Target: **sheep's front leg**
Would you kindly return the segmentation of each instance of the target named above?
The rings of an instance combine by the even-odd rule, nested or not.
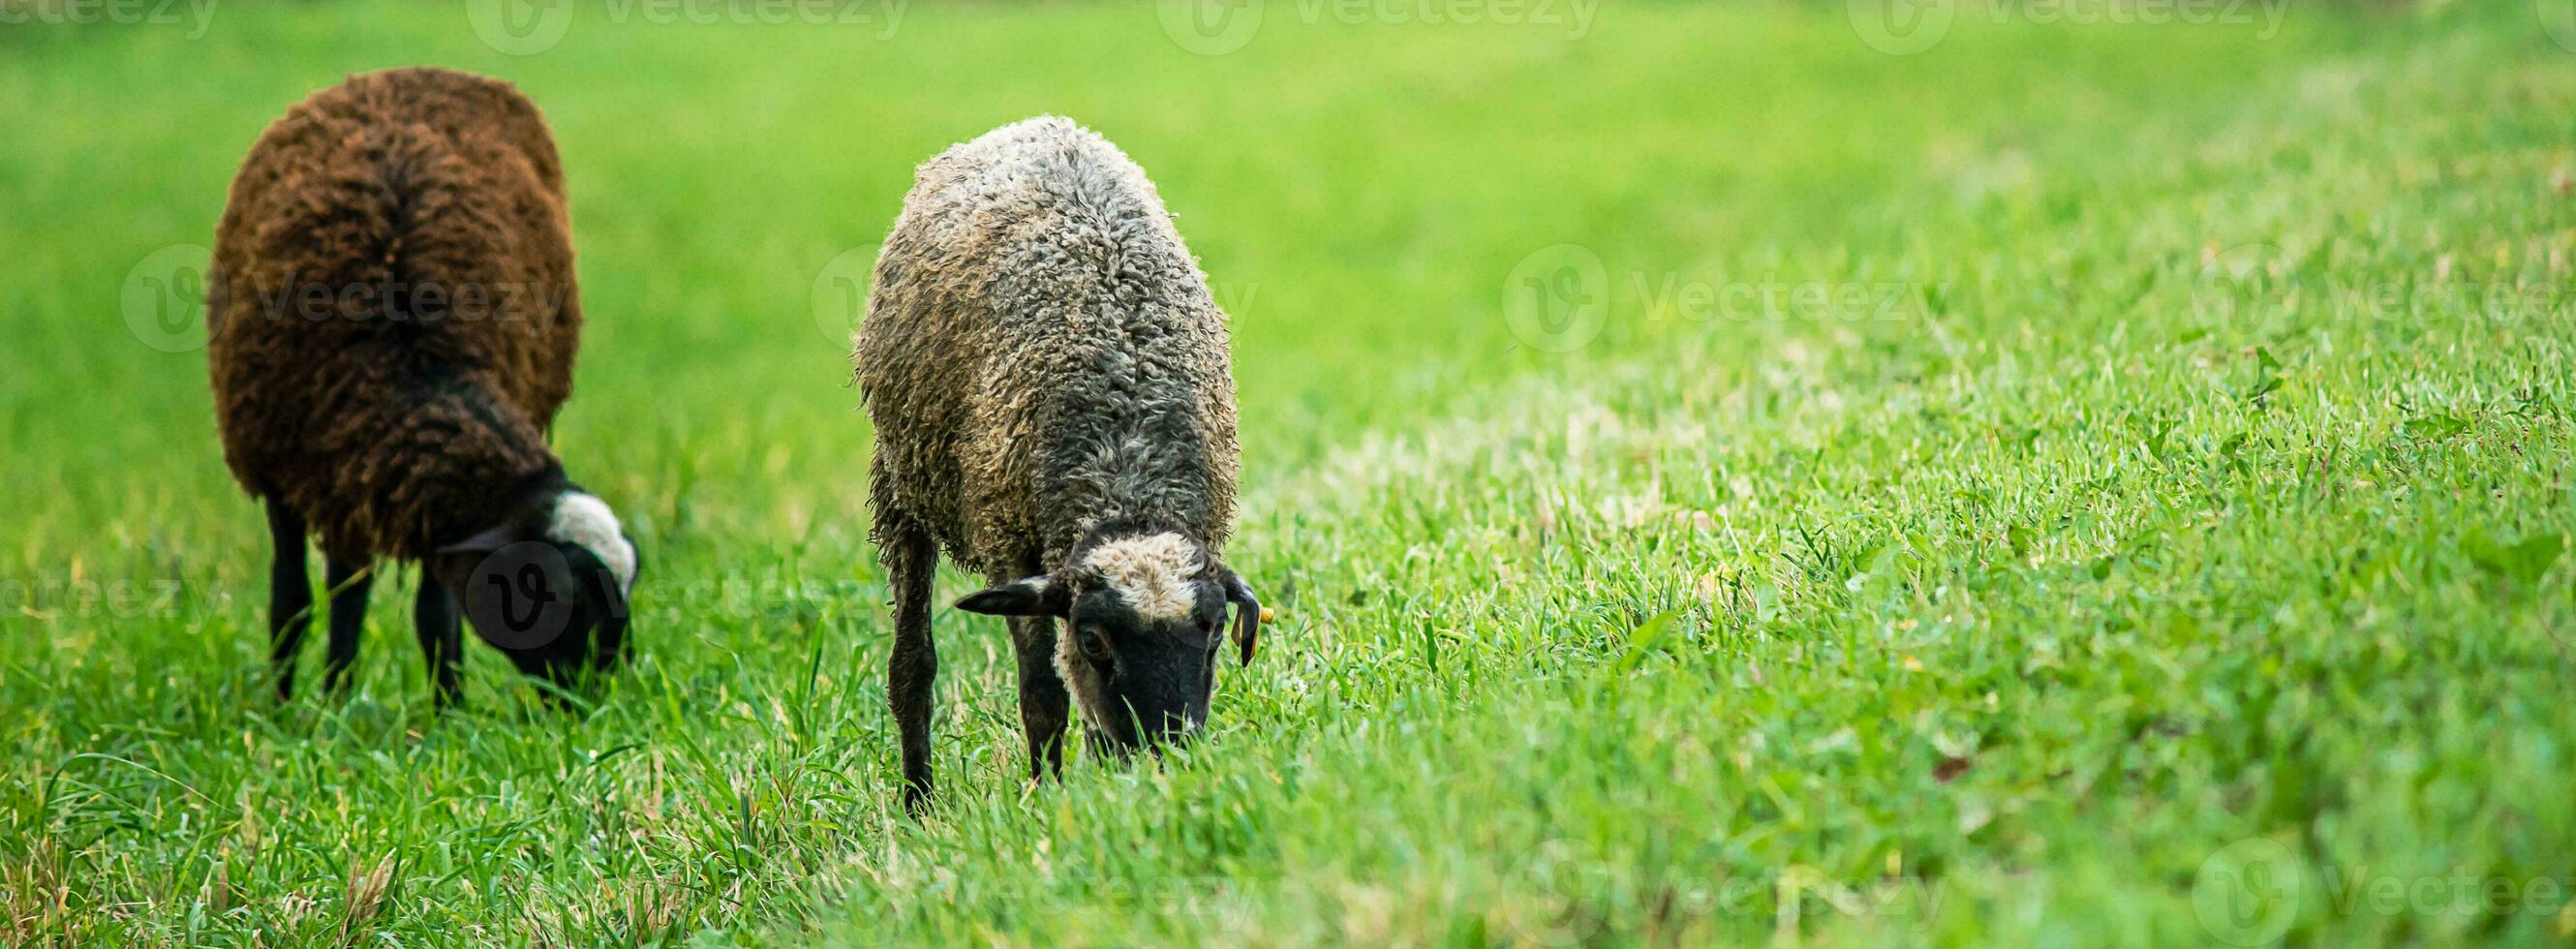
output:
[[[453,706],[460,696],[459,676],[462,660],[461,625],[456,602],[445,584],[423,569],[414,614],[417,634],[432,685],[436,707],[443,709]]]
[[[931,634],[930,604],[937,551],[928,535],[900,522],[878,532],[882,561],[893,593],[895,613],[895,636],[889,664],[888,690],[892,713],[899,727],[906,811],[918,816],[927,808],[933,784],[930,732],[931,698],[938,663]]]
[[[344,560],[336,556],[326,557],[326,585],[330,591],[330,603],[324,684],[325,692],[342,693],[347,685],[347,673],[356,656],[374,574],[371,565],[363,560]]]
[[[1062,744],[1068,721],[1069,693],[1054,663],[1057,622],[1053,617],[1012,617],[1009,622],[1018,665],[1020,714],[1029,746],[1031,779],[1060,776],[1062,764]]]
[[[310,626],[312,598],[304,521],[275,499],[266,500],[266,513],[273,544],[269,624],[272,672],[279,701],[291,700],[297,655]]]

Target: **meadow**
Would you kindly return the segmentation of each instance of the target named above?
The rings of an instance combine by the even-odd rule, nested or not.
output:
[[[220,4],[179,22],[0,22],[0,471],[0,942],[23,945],[1014,944],[2562,945],[2576,936],[2576,589],[2570,300],[2576,285],[2576,23],[2545,4],[2217,5],[2190,22],[2075,22],[2038,6],[1961,4],[1943,31],[1889,38],[1835,4],[1500,6],[1476,22],[1423,22],[1424,6],[1278,3],[1246,33],[1193,33],[1143,3],[860,7],[850,23],[768,22],[642,2],[581,9],[553,40],[492,31],[489,4]],[[573,476],[617,505],[647,553],[631,669],[570,712],[546,708],[493,651],[470,645],[465,708],[436,715],[409,628],[407,570],[380,584],[352,694],[275,703],[264,671],[265,532],[222,466],[206,391],[198,278],[233,169],[268,121],[346,73],[420,62],[510,78],[548,112],[568,167],[588,327],[577,392],[554,434]],[[846,358],[869,264],[919,160],[995,125],[1052,111],[1099,129],[1151,171],[1233,320],[1246,464],[1244,518],[1229,557],[1279,609],[1256,663],[1220,672],[1212,737],[1155,768],[1074,755],[1061,784],[1028,787],[1002,625],[942,610],[936,814],[904,817],[883,687],[890,611],[865,526],[868,429]]]

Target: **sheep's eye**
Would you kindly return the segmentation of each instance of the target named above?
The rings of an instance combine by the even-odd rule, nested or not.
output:
[[[1096,626],[1077,627],[1075,634],[1078,647],[1084,656],[1096,662],[1106,662],[1111,656],[1104,630]]]

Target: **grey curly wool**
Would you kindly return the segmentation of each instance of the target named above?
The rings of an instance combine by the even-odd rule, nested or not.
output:
[[[1119,148],[1067,119],[1049,116],[1008,124],[924,163],[876,266],[874,288],[853,357],[876,434],[872,492],[877,540],[895,591],[898,633],[888,686],[904,736],[908,801],[928,794],[928,695],[937,664],[928,640],[928,585],[939,549],[1004,590],[1015,578],[1052,579],[1026,589],[1019,604],[965,608],[1011,616],[1034,775],[1058,761],[1068,681],[1095,733],[1135,741],[1113,719],[1111,672],[1094,670],[1055,629],[1077,612],[1068,599],[1123,583],[1116,629],[1221,623],[1227,602],[1251,603],[1249,591],[1220,562],[1234,512],[1239,459],[1226,320],[1148,178]],[[1151,662],[1125,654],[1101,664],[1127,679],[1160,674],[1200,718],[1213,663]],[[1176,546],[1183,553],[1141,560],[1118,551]],[[1255,629],[1238,625],[1247,659]],[[1165,537],[1140,549],[1133,540]]]
[[[1212,548],[1225,542],[1233,512],[1238,453],[1226,327],[1201,275],[1144,172],[1108,141],[1062,117],[1041,117],[1009,125],[949,150],[923,165],[875,270],[875,287],[857,345],[858,374],[877,430],[873,502],[879,511],[901,511],[959,561],[988,573],[1017,571],[1021,555],[1036,550],[1047,572],[1067,566],[1074,546],[1094,524],[1120,518],[1171,522]]]

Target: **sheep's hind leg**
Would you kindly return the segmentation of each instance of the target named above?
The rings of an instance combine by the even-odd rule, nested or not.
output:
[[[460,692],[459,677],[462,660],[461,627],[456,602],[447,587],[423,568],[414,613],[416,631],[432,686],[436,707],[443,709],[456,705]]]
[[[279,702],[292,699],[297,654],[310,627],[312,601],[304,521],[272,497],[265,501],[267,520],[272,537],[273,558],[270,582],[270,662]]]
[[[348,561],[335,556],[326,557],[326,584],[330,592],[330,601],[324,683],[325,691],[335,694],[343,693],[347,686],[347,673],[356,656],[374,574],[371,564],[364,561]]]
[[[882,560],[894,599],[895,633],[889,664],[888,691],[892,712],[899,729],[907,811],[918,816],[927,808],[933,784],[930,732],[931,700],[938,662],[931,634],[930,601],[938,551],[928,535],[899,518],[880,520],[877,535]]]

